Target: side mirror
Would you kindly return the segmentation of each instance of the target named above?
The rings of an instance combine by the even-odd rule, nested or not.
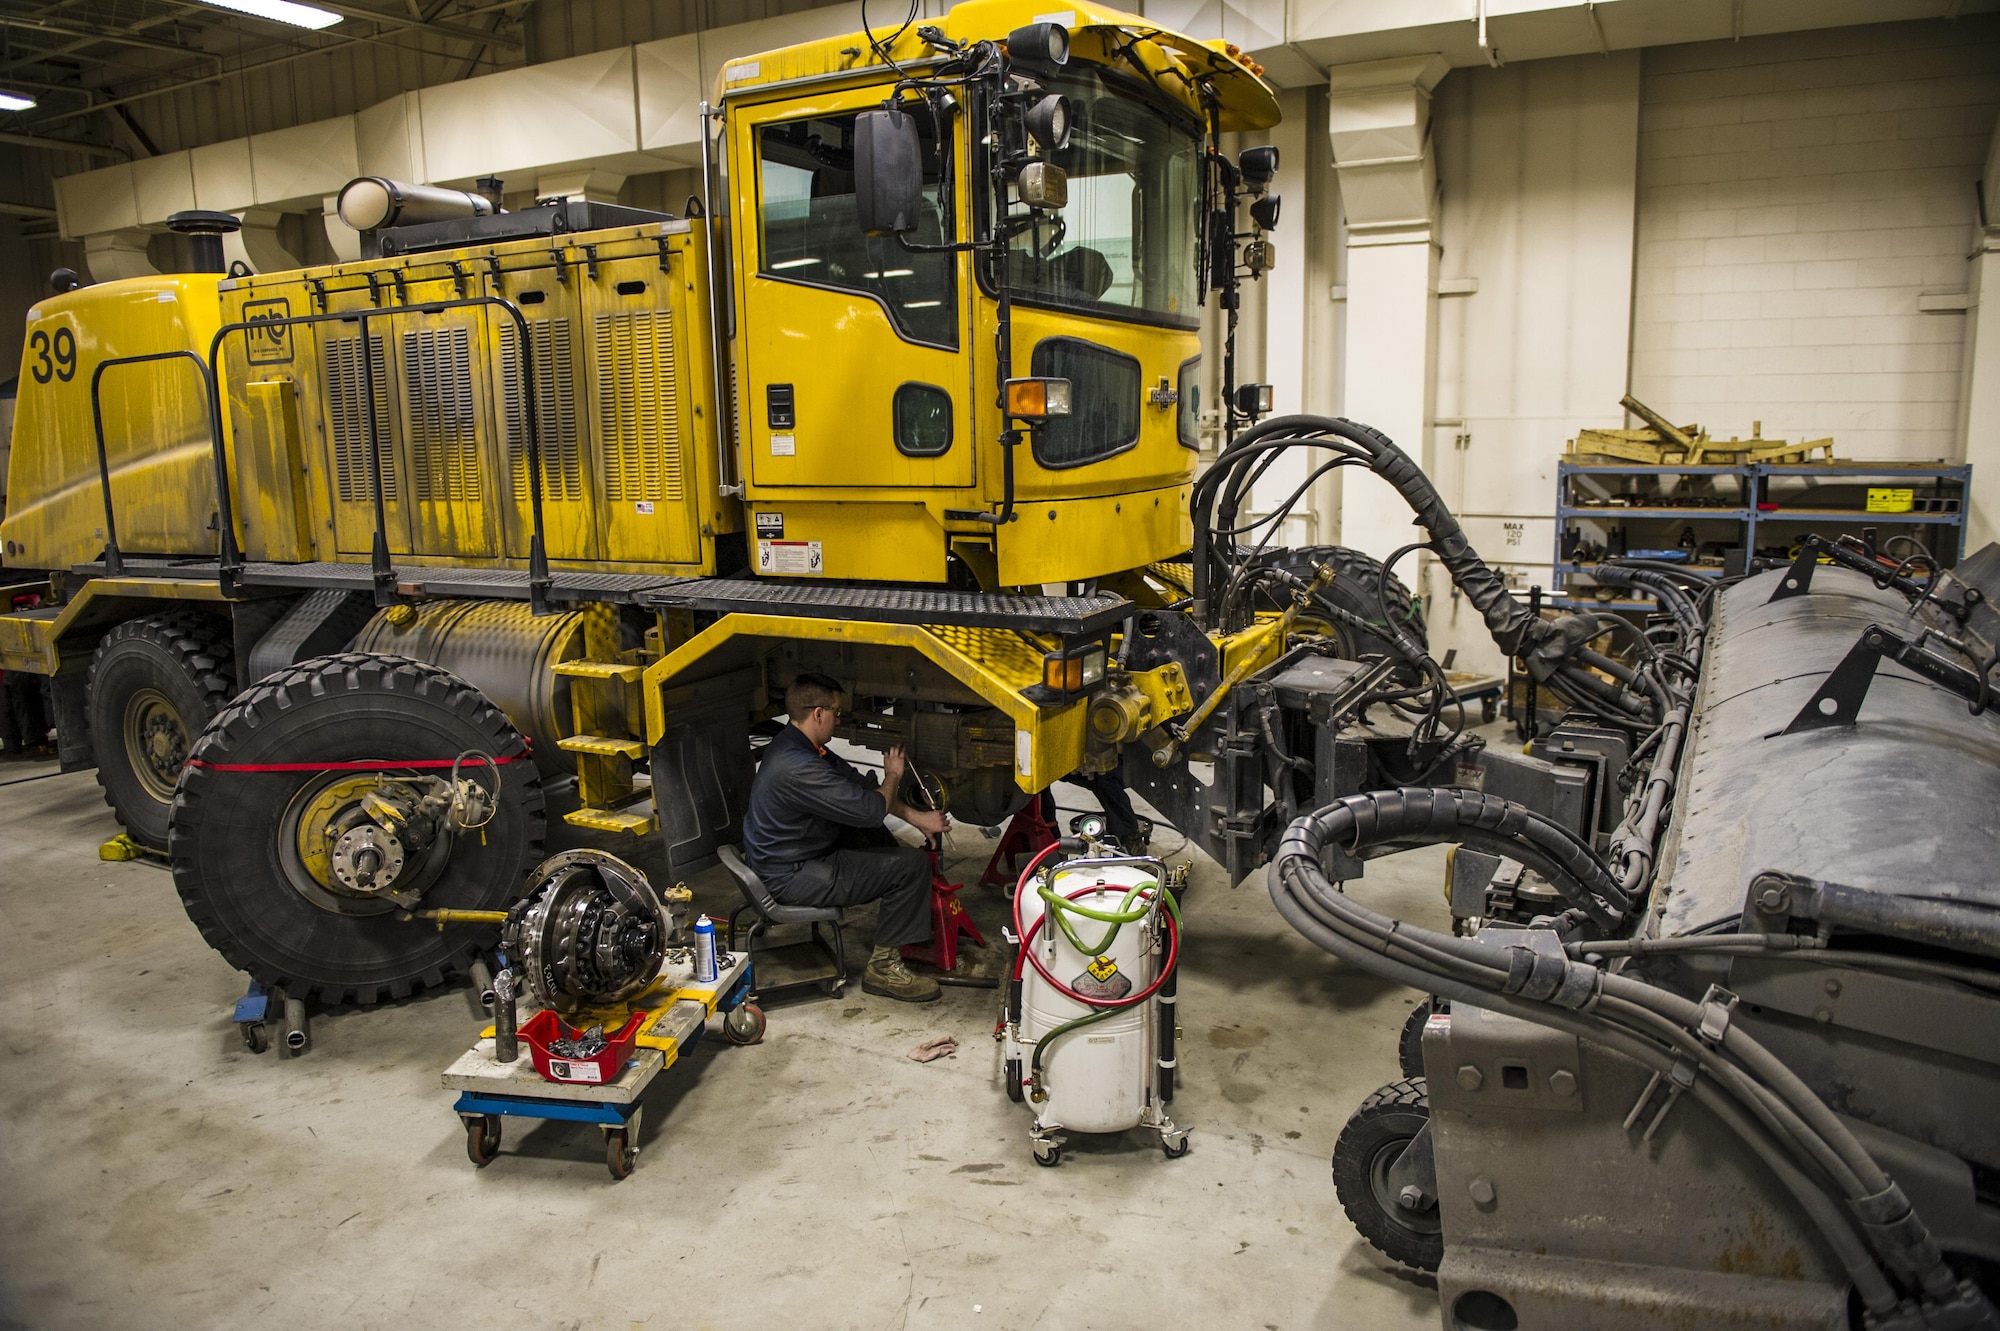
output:
[[[1279,220],[1281,201],[1280,195],[1268,194],[1253,201],[1249,210],[1253,220],[1259,228],[1268,231],[1275,229]]]
[[[863,233],[876,236],[907,233],[916,229],[923,188],[921,143],[915,119],[894,108],[861,112],[856,119],[854,150],[857,220]]]

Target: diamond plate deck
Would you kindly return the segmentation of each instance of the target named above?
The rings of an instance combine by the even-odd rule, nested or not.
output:
[[[1106,593],[1082,598],[973,593],[939,590],[720,579],[690,579],[640,594],[640,605],[766,615],[784,614],[880,622],[1021,630],[1070,637],[1091,636],[1111,629],[1135,611],[1130,602]]]
[[[552,601],[602,601],[727,613],[800,615],[860,621],[1015,630],[1074,638],[1096,636],[1116,626],[1135,611],[1130,601],[1108,593],[1079,597],[971,593],[946,590],[629,573],[552,570]],[[394,569],[398,586],[419,588],[422,595],[528,600],[528,573],[518,569],[441,567],[401,564]],[[323,562],[292,564],[253,562],[244,564],[239,577],[243,586],[311,590],[326,588],[365,591],[372,587],[372,571],[366,562]],[[215,559],[126,558],[124,576],[209,579],[219,576]],[[104,576],[101,562],[74,566],[79,576]]]

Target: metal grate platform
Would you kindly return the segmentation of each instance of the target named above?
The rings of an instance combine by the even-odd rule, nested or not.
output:
[[[612,602],[726,613],[806,615],[860,621],[1015,630],[1074,638],[1095,636],[1113,628],[1135,611],[1130,601],[1108,593],[1079,597],[972,593],[944,590],[629,573],[552,570],[552,601]],[[421,595],[528,600],[528,574],[525,570],[397,565],[396,583]],[[250,563],[243,565],[239,579],[244,586],[279,589],[368,591],[372,586],[372,571],[366,562]],[[215,559],[126,558],[124,576],[214,580],[219,572]],[[102,563],[76,565],[73,572],[86,577],[104,577]]]
[[[1109,593],[1085,597],[1061,597],[973,593],[939,590],[721,579],[689,579],[639,595],[639,605],[754,614],[796,614],[864,621],[1023,630],[1069,637],[1091,636],[1111,629],[1135,611],[1130,602]]]

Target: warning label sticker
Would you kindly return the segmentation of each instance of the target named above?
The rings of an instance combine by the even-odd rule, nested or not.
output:
[[[761,573],[815,575],[823,573],[822,543],[818,541],[778,540],[761,539],[757,542],[758,568]]]
[[[757,537],[764,539],[782,539],[784,535],[784,518],[782,512],[773,512],[757,511],[754,516]]]
[[[1071,987],[1075,993],[1086,998],[1109,1000],[1122,999],[1132,991],[1132,982],[1108,957],[1099,956],[1072,983]]]

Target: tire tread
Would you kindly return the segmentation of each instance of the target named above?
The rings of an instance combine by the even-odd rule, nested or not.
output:
[[[130,619],[114,626],[100,641],[94,653],[88,675],[87,696],[94,701],[101,669],[108,654],[123,642],[146,641],[170,654],[209,705],[207,716],[186,719],[195,724],[197,744],[202,728],[225,707],[238,690],[231,627],[227,620],[197,611],[176,611]],[[132,825],[105,779],[105,764],[99,760],[94,773],[104,799],[122,828],[132,831]],[[112,742],[113,737],[97,735],[93,726],[93,745]]]
[[[506,715],[464,680],[437,666],[411,659],[343,651],[301,662],[266,677],[241,693],[211,722],[192,755],[211,762],[221,761],[244,740],[299,704],[298,693],[317,700],[338,692],[359,691],[363,675],[372,675],[385,691],[440,700],[491,738],[488,750],[497,756],[526,755],[527,745]],[[176,797],[169,857],[182,905],[205,941],[231,965],[267,985],[280,985],[295,993],[311,992],[327,1008],[350,1004],[369,1006],[386,999],[401,1000],[460,975],[482,953],[478,941],[468,940],[443,959],[429,958],[411,973],[358,984],[317,983],[284,972],[246,948],[221,921],[207,885],[193,860],[187,826],[197,817],[211,773],[195,767],[184,776]],[[541,851],[545,826],[544,793],[530,763],[521,802],[530,822],[527,838],[530,855]]]

